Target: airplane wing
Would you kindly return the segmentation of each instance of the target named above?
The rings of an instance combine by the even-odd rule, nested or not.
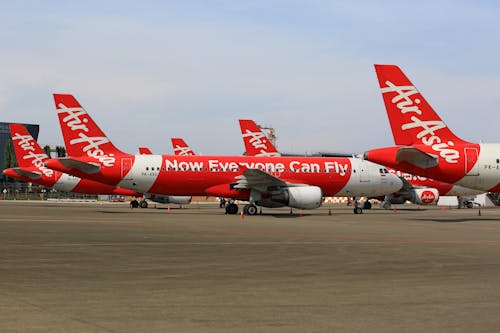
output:
[[[407,162],[416,166],[424,169],[436,166],[438,165],[438,159],[436,155],[429,154],[418,149],[419,148],[411,147],[402,147],[398,149],[396,156],[396,162]]]
[[[21,176],[36,180],[41,178],[41,173],[28,170],[23,168],[15,167],[16,168],[11,168],[12,171]]]
[[[307,186],[303,184],[290,183],[259,169],[246,169],[243,174],[236,177],[238,183],[233,187],[236,189],[255,189],[261,192],[269,192],[275,189],[282,187],[290,187]]]
[[[88,174],[91,174],[96,173],[100,171],[100,165],[92,163],[85,162],[69,157],[64,157],[58,159],[61,164],[65,167],[67,168],[71,168],[79,170]]]

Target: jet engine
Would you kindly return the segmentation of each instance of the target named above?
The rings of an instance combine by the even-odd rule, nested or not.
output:
[[[277,207],[287,206],[300,209],[314,209],[321,206],[323,199],[322,191],[320,187],[314,186],[301,186],[299,187],[289,187],[281,189],[278,193],[273,193],[270,197],[257,201],[256,204],[261,206],[274,208]]]
[[[439,192],[437,189],[433,188],[425,188],[421,189],[414,189],[412,193],[412,202],[417,204],[424,205],[431,205],[436,204],[439,198]]]

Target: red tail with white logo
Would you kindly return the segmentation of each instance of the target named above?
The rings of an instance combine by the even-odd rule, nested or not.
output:
[[[174,152],[174,155],[185,156],[191,156],[196,155],[194,152],[187,144],[182,138],[171,138],[171,140]]]
[[[22,124],[9,124],[14,150],[19,167],[29,168],[34,167],[47,177],[54,177],[54,171],[44,166],[44,161],[48,160],[49,158],[45,152],[26,129]]]
[[[149,148],[145,147],[139,147],[139,154],[142,155],[152,155],[152,151]]]
[[[421,94],[401,70],[398,66],[392,65],[375,65],[376,72],[393,134],[396,145],[408,145],[423,144],[427,146],[438,146],[440,151],[447,148],[452,150],[454,145],[461,143],[467,143],[455,135],[446,125]]]
[[[269,140],[266,136],[253,120],[239,120],[241,132],[245,147],[247,156],[281,156],[281,155],[274,146]]]
[[[64,139],[67,152],[69,156],[76,157],[81,156],[86,154],[97,159],[105,165],[111,161],[114,163],[114,155],[121,155],[125,154],[115,147],[102,131],[87,113],[77,100],[72,95],[66,94],[54,94],[55,103]]]

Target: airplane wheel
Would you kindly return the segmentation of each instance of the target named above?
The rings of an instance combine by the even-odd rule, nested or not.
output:
[[[358,207],[356,207],[356,209],[355,207],[353,211],[354,213],[355,214],[362,214],[363,212],[362,208]]]
[[[256,215],[258,211],[257,207],[254,205],[247,205],[245,208],[245,214],[248,215]]]
[[[147,208],[148,206],[148,205],[147,201],[144,200],[140,202],[140,207],[143,208]]]
[[[238,210],[238,206],[236,204],[232,203],[227,205],[226,206],[226,214],[228,214],[232,215],[237,214]]]

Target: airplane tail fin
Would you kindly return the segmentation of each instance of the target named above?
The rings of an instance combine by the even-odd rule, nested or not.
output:
[[[247,156],[282,156],[275,147],[266,136],[253,120],[244,120],[240,119],[239,122],[242,135],[242,139],[243,139]]]
[[[19,167],[27,167],[38,166],[43,166],[43,161],[50,159],[45,152],[22,124],[9,124],[13,144],[14,150]]]
[[[115,155],[123,155],[124,153],[114,146],[112,143],[76,99],[71,94],[54,94],[54,99],[63,136],[68,156],[77,157],[87,155],[102,160]]]
[[[392,65],[377,65],[376,63],[375,68],[394,139],[396,145],[406,145],[423,144],[428,146],[432,146],[438,144],[449,146],[459,143],[466,143],[462,139],[458,138],[448,127],[398,66]]]
[[[142,155],[151,155],[153,154],[151,150],[149,148],[145,147],[139,147],[139,154]]]
[[[196,155],[193,150],[192,150],[182,138],[171,138],[171,140],[174,152],[175,155],[188,156]]]

